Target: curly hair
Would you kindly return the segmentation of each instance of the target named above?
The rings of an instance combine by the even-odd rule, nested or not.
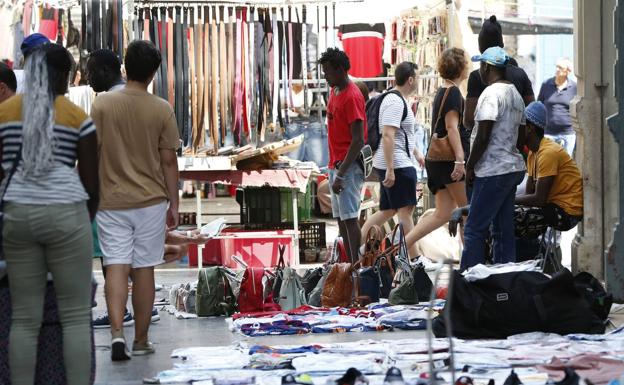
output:
[[[329,64],[335,68],[341,68],[346,71],[349,71],[350,67],[350,61],[346,53],[342,51],[337,48],[328,48],[321,56],[319,60],[319,64]]]
[[[451,48],[444,51],[438,60],[438,71],[441,77],[445,79],[451,80],[459,78],[465,70],[469,63],[465,52],[463,49],[455,48]]]

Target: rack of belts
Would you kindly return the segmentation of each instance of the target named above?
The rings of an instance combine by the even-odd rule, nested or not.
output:
[[[308,22],[310,8],[316,7],[317,15],[325,8],[325,32],[327,45],[329,30],[335,29],[335,4],[359,0],[261,1],[155,1],[139,0],[133,2],[134,9],[130,37],[151,40],[163,53],[163,63],[154,80],[153,92],[169,101],[176,113],[180,135],[186,148],[185,154],[217,154],[219,149],[227,146],[260,145],[280,138],[280,128],[285,127],[289,119],[285,111],[293,106],[293,79],[300,79],[321,72],[317,66],[319,51],[318,47],[311,47],[312,27]],[[333,27],[329,25],[329,8],[333,10]],[[304,105],[308,107],[307,92],[304,92]],[[321,23],[317,23],[317,44]]]

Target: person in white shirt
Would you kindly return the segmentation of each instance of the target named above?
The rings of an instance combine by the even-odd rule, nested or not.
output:
[[[521,183],[526,172],[526,166],[518,147],[520,126],[525,126],[524,101],[513,84],[505,80],[505,68],[509,58],[501,47],[491,47],[481,55],[473,57],[472,61],[481,61],[480,74],[482,79],[488,86],[479,98],[475,116],[477,126],[472,135],[471,153],[466,166],[466,180],[472,191],[470,200],[471,208],[467,220],[464,235],[464,248],[460,268],[465,269],[485,262],[485,240],[491,225],[494,244],[493,255],[495,263],[515,262],[514,205],[517,185]]]
[[[417,180],[416,163],[424,166],[424,156],[416,149],[415,126],[415,119],[414,114],[408,103],[407,99],[413,95],[417,88],[417,65],[411,62],[404,62],[399,64],[395,70],[395,79],[396,87],[392,90],[379,96],[383,99],[379,108],[379,129],[382,136],[373,160],[373,165],[380,181],[380,211],[369,217],[362,229],[362,240],[359,254],[364,254],[366,246],[366,240],[369,230],[373,227],[382,225],[397,214],[406,234],[414,227],[413,214],[417,201],[416,188]]]

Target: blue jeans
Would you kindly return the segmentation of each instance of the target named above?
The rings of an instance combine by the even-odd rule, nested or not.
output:
[[[293,118],[290,123],[286,126],[284,135],[285,139],[291,139],[303,134],[304,140],[301,146],[294,151],[288,154],[290,158],[301,161],[311,161],[315,163],[321,168],[328,166],[329,156],[327,142],[327,131],[315,116],[309,118]]]
[[[549,135],[547,134],[544,136],[550,139],[561,145],[570,156],[573,157],[573,153],[575,148],[576,138],[576,134],[567,134]]]
[[[358,218],[360,213],[361,196],[361,192],[364,181],[364,173],[356,160],[350,167],[344,176],[343,185],[343,190],[338,194],[334,194],[332,187],[336,178],[337,170],[333,169],[329,169],[329,177],[331,200],[333,217],[344,221],[350,219]]]
[[[485,262],[485,241],[491,227],[492,237],[494,246],[493,255],[495,263],[515,262],[516,257],[515,244],[514,219],[515,197],[517,185],[521,183],[524,177],[524,171],[496,176],[475,178],[472,190],[470,211],[466,223],[464,234],[464,249],[461,261],[461,268],[464,269]]]

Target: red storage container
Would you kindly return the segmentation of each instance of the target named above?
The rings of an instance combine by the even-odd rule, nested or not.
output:
[[[279,259],[279,246],[282,245],[286,247],[284,256],[286,264],[294,265],[295,257],[292,248],[292,230],[260,231],[254,231],[232,230],[225,229],[221,234],[223,236],[233,236],[233,238],[210,240],[203,249],[203,265],[221,265],[233,268],[239,267],[237,263],[231,256],[236,255],[251,267],[272,267],[276,265]],[[197,246],[189,246],[189,262],[190,266],[197,266]]]

